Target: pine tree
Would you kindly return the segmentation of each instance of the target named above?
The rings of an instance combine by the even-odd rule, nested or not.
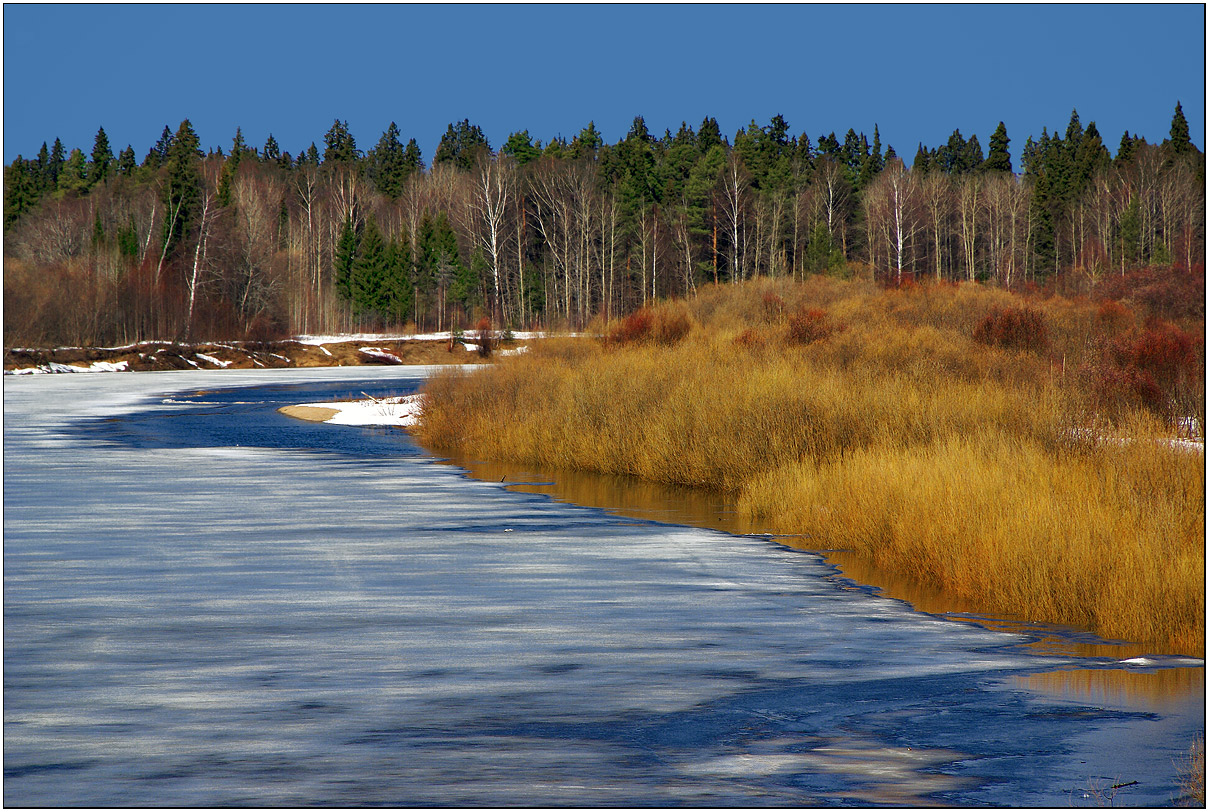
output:
[[[603,143],[603,139],[594,126],[594,122],[590,121],[588,126],[583,129],[572,141],[569,148],[569,155],[572,160],[578,160],[585,159],[594,160],[600,147]]]
[[[533,145],[531,138],[527,129],[522,131],[512,133],[501,148],[500,153],[511,157],[516,161],[518,166],[524,166],[540,157],[541,151]]]
[[[1012,171],[1010,155],[1008,149],[1010,142],[1004,122],[1000,121],[997,127],[991,136],[988,155],[983,165],[983,169],[988,172],[1011,173]]]
[[[1125,130],[1119,144],[1118,151],[1115,160],[1121,163],[1128,163],[1131,159],[1133,155],[1135,143],[1128,130]]]
[[[96,134],[87,175],[88,185],[91,187],[103,182],[110,172],[111,167],[114,161],[114,156],[110,147],[108,139],[102,127]]]

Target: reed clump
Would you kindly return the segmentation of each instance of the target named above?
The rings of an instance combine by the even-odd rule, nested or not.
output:
[[[1204,457],[1164,445],[1171,432],[1163,410],[1123,399],[1115,411],[1098,410],[1096,380],[1077,373],[1115,347],[1133,348],[1131,358],[1151,359],[1168,389],[1203,375],[1203,348],[1183,351],[1191,329],[1140,338],[1145,332],[1130,309],[1061,299],[1031,300],[981,286],[925,285],[890,291],[865,282],[813,277],[802,283],[768,280],[704,290],[693,299],[650,307],[606,329],[604,339],[552,342],[473,375],[452,371],[431,379],[417,437],[429,447],[501,461],[620,474],[732,493],[755,531],[810,535],[820,548],[853,549],[882,567],[951,592],[991,613],[1087,627],[1106,636],[1156,642],[1194,653],[1204,649]]]

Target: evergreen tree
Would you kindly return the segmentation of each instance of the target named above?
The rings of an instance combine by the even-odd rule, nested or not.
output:
[[[1191,144],[1189,126],[1182,110],[1182,105],[1177,101],[1170,129],[1169,138],[1170,147],[1172,152],[1177,155],[1183,154],[1191,150]]]
[[[23,159],[19,154],[16,159],[4,169],[4,227],[5,231],[25,213],[31,210],[36,204],[40,196],[40,181],[37,164]]]
[[[40,194],[53,191],[55,187],[47,184],[47,180],[49,173],[50,155],[45,140],[39,151],[36,163],[37,175],[37,182]]]
[[[518,166],[524,166],[540,157],[541,151],[533,145],[528,129],[512,133],[501,148],[500,153],[511,157],[516,161]]]
[[[185,119],[172,137],[165,161],[167,177],[162,193],[166,212],[163,222],[163,239],[167,252],[172,252],[192,227],[199,208],[202,184],[199,163],[201,155],[198,138],[189,120]]]
[[[399,238],[388,242],[384,259],[385,272],[384,287],[387,299],[385,315],[397,324],[404,324],[410,316],[413,303],[413,285],[410,272],[412,261],[411,246],[405,230],[400,233]]]
[[[408,176],[412,174],[422,172],[424,168],[421,151],[413,137],[409,141],[404,150],[404,164],[407,168]]]
[[[983,165],[983,169],[988,172],[1011,173],[1012,171],[1010,155],[1008,149],[1010,142],[1004,122],[1000,121],[990,139],[989,150],[986,160]]]
[[[280,162],[281,156],[280,147],[271,132],[267,138],[262,153],[264,160],[270,162]]]
[[[374,217],[370,217],[362,235],[349,275],[349,296],[355,313],[359,315],[375,314],[382,315],[386,313],[389,303],[389,297],[386,285],[387,275],[387,265],[386,246]]]
[[[87,172],[87,161],[82,151],[75,147],[71,152],[58,177],[58,191],[67,194],[82,194],[88,189]]]
[[[50,155],[50,160],[48,166],[48,172],[44,180],[44,188],[48,191],[53,191],[58,188],[58,179],[66,160],[66,151],[60,139],[56,137]]]
[[[325,145],[323,160],[326,164],[333,161],[351,163],[355,162],[359,156],[358,150],[356,149],[355,140],[348,128],[347,123],[336,119],[331,127],[324,137]]]
[[[399,139],[399,130],[396,124],[392,121],[380,139],[370,156],[370,175],[380,193],[392,199],[398,198],[402,194],[404,182],[410,173],[406,160],[404,148]]]
[[[126,176],[132,175],[137,170],[137,163],[135,153],[131,145],[128,144],[126,148],[119,153],[116,167],[118,174]]]
[[[569,148],[569,156],[572,160],[589,159],[594,160],[600,147],[603,143],[603,139],[594,126],[594,122],[590,121],[588,126],[583,129],[572,141]]]
[[[358,237],[351,218],[346,218],[335,251],[333,262],[333,267],[335,278],[335,287],[338,294],[344,301],[351,301],[353,297],[353,269],[358,250]]]
[[[467,119],[460,123],[449,125],[439,144],[433,159],[433,165],[452,163],[460,169],[468,170],[473,167],[481,154],[491,154],[491,148],[482,130],[476,125],[472,125]]]
[[[87,178],[90,187],[102,182],[108,175],[114,162],[114,156],[110,147],[108,139],[102,127],[98,131],[95,137]]]
[[[1121,163],[1128,163],[1131,159],[1133,155],[1135,143],[1128,130],[1125,130],[1119,144],[1117,156],[1115,160]]]
[[[930,151],[924,148],[922,143],[919,143],[913,162],[912,167],[912,171],[923,173],[928,172],[932,167],[932,157]]]
[[[698,129],[697,134],[697,145],[701,155],[704,155],[715,146],[720,146],[724,143],[721,134],[719,126],[715,118],[710,117],[706,117]]]

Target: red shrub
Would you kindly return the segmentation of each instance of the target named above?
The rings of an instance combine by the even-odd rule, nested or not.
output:
[[[825,311],[817,308],[811,308],[797,312],[789,317],[787,339],[789,343],[803,345],[824,339],[831,335],[836,329],[831,323]]]
[[[981,343],[1008,349],[1026,349],[1043,352],[1049,348],[1048,331],[1040,313],[1029,308],[1009,308],[988,314],[975,329],[972,337]]]
[[[606,337],[607,344],[624,344],[640,342],[645,340],[651,335],[654,319],[652,313],[648,308],[643,308],[628,315],[617,324],[611,327]]]
[[[762,305],[765,318],[771,321],[778,321],[781,317],[784,311],[785,303],[782,297],[771,291],[764,294],[762,300]]]
[[[689,333],[692,327],[692,320],[684,311],[669,307],[655,309],[644,307],[626,317],[610,329],[606,336],[606,343],[619,345],[648,342],[669,346],[677,343]]]

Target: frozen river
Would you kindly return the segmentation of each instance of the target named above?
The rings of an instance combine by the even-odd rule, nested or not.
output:
[[[479,481],[434,461],[401,433],[305,423],[275,413],[280,405],[415,391],[425,370],[399,367],[8,377],[4,378],[4,801],[7,806],[424,805],[1091,805],[1114,793],[1116,804],[1166,805],[1178,799],[1177,763],[1204,728],[1203,662],[1157,657],[1143,665],[1035,654],[1016,636],[934,617],[849,585],[818,557],[763,539],[628,519]],[[1096,690],[1100,676],[1135,680],[1139,690]],[[1174,680],[1177,690],[1148,691],[1146,683]]]

